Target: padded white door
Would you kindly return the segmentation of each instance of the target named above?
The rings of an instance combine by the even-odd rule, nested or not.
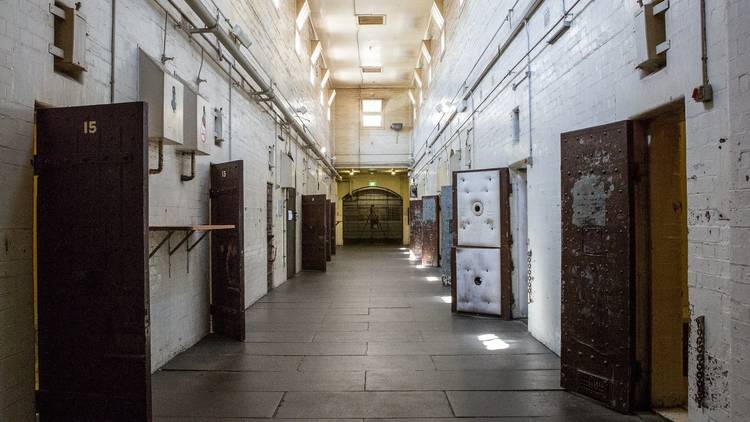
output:
[[[501,179],[500,170],[461,172],[457,174],[456,187],[457,231],[457,246],[475,246],[501,248],[501,236],[500,223],[502,217],[500,203],[501,199],[500,192]]]
[[[501,264],[500,249],[471,248],[459,247],[456,250],[456,301],[457,311],[462,312],[477,313],[501,316]]]

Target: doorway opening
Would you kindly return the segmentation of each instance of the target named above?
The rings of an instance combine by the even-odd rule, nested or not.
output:
[[[267,182],[266,220],[267,224],[267,228],[266,232],[267,236],[267,289],[269,292],[273,289],[274,273],[274,268],[276,256],[276,249],[274,245],[273,208],[273,184]]]
[[[297,218],[296,199],[296,189],[292,188],[286,188],[286,257],[287,279],[295,277],[297,265],[296,267],[297,257],[296,250],[297,246],[296,241],[297,236],[296,235],[297,230],[296,223]]]
[[[403,204],[402,197],[397,193],[383,187],[368,187],[355,190],[343,198],[343,236],[344,244],[371,243],[390,243],[401,244],[403,237],[403,225],[402,220]]]
[[[528,247],[528,229],[527,220],[528,216],[527,199],[527,171],[525,167],[511,169],[511,176],[512,192],[510,198],[511,216],[511,230],[513,242],[511,251],[513,263],[513,296],[514,300],[512,314],[515,319],[526,319],[528,315],[529,292],[528,261],[529,256]]]
[[[687,419],[688,389],[688,351],[689,313],[687,254],[688,250],[687,229],[687,201],[686,142],[684,110],[681,102],[679,106],[668,108],[643,121],[648,143],[648,203],[649,220],[648,249],[649,309],[650,379],[649,384],[650,408],[671,420],[679,421]]]

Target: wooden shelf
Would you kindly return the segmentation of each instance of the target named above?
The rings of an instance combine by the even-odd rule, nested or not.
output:
[[[169,253],[170,256],[176,252],[181,245],[186,244],[186,252],[188,253],[209,234],[208,232],[216,230],[226,230],[235,229],[236,225],[194,225],[190,226],[150,226],[148,231],[159,232],[166,232],[166,234],[160,242],[149,254],[150,259],[171,237],[176,231],[183,231],[187,233],[174,248],[170,248]],[[203,232],[203,235],[198,238],[198,240],[191,244],[188,241],[192,234],[197,232]]]
[[[234,229],[236,225],[193,225],[191,226],[150,226],[148,231],[188,231],[199,232],[217,230],[223,230]]]

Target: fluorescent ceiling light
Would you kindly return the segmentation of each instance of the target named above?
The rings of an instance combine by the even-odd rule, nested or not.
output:
[[[313,50],[311,54],[311,61],[312,63],[316,63],[320,57],[322,52],[322,43],[319,41],[314,41],[314,45]]]
[[[427,46],[427,45],[426,41],[423,41],[421,45],[421,51],[422,55],[425,59],[428,64],[431,63],[432,57]]]
[[[418,87],[421,88],[422,86],[422,81],[417,70],[414,70],[414,79]]]
[[[437,4],[438,3],[433,2],[432,8],[431,11],[431,15],[437,26],[441,29],[443,28],[444,23],[444,19],[442,14]]]
[[[328,106],[330,107],[333,102],[335,97],[336,97],[336,90],[332,90],[330,96],[328,100]]]
[[[326,70],[323,77],[321,81],[321,88],[324,88],[328,81],[330,76],[330,72],[327,68]]]
[[[298,29],[302,29],[310,15],[310,7],[307,0],[305,0],[301,7],[296,20],[296,25]]]

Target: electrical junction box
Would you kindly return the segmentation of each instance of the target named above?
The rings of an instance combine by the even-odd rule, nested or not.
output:
[[[210,155],[213,141],[213,125],[214,117],[209,103],[207,99],[189,89],[184,89],[183,137],[184,143],[176,148],[177,150],[193,152],[197,155]]]
[[[150,141],[162,141],[166,144],[182,145],[184,140],[183,135],[183,126],[184,88],[182,83],[175,77],[166,71],[161,63],[148,56],[143,50],[139,50],[139,99],[148,103],[148,137]]]
[[[290,155],[286,153],[280,154],[279,177],[279,184],[281,188],[295,188],[295,171],[294,160]]]

